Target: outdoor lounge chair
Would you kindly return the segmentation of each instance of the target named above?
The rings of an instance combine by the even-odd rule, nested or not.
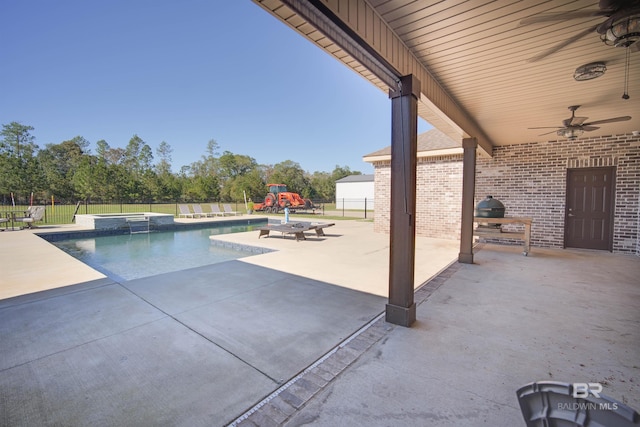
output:
[[[4,218],[0,218],[0,224],[4,224],[4,228],[0,230],[2,231],[5,231],[7,229],[8,221],[9,223],[9,218],[5,217]]]
[[[194,218],[195,218],[195,214],[191,211],[188,205],[184,204],[180,204],[178,205],[179,211],[179,217]]]
[[[207,217],[214,216],[210,213],[205,213],[202,209],[201,205],[197,204],[195,204],[192,206],[194,214],[197,217]]]
[[[211,211],[211,213],[216,216],[224,216],[224,212],[222,212],[217,204],[212,204],[210,205]]]
[[[26,223],[29,228],[33,228],[36,221],[41,221],[44,216],[45,212],[45,206],[31,206],[25,211],[25,215],[22,217],[15,217],[13,222],[19,222]]]
[[[240,213],[235,211],[234,212],[230,205],[231,204],[223,204],[224,213],[226,214],[233,215],[239,215]]]

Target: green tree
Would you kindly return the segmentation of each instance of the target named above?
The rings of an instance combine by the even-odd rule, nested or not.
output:
[[[31,126],[23,125],[17,122],[11,122],[11,123],[4,125],[0,135],[3,139],[0,139],[0,154],[6,153],[9,157],[26,158],[34,156],[35,153],[39,147],[35,144],[35,137],[29,133],[35,129]]]
[[[109,144],[104,140],[100,140],[96,142],[96,153],[97,157],[103,159],[107,160],[107,153],[110,148]]]
[[[221,182],[221,190],[220,195],[222,200],[229,201],[242,200],[244,196],[243,191],[251,191],[256,182],[260,182],[261,180],[257,162],[254,158],[244,155],[234,154],[226,150],[218,160],[219,170],[219,178]]]
[[[143,141],[138,135],[134,135],[130,140],[125,149],[122,162],[126,175],[119,174],[123,191],[122,195],[124,200],[129,201],[148,201],[154,192],[155,180],[153,169],[153,155],[150,146]]]
[[[254,201],[262,200],[265,196],[266,192],[266,184],[263,179],[259,170],[257,168],[247,173],[239,176],[238,176],[232,180],[223,188],[227,189],[227,193],[223,195],[223,200],[232,201],[244,200],[245,194],[248,200],[250,198]]]
[[[332,173],[331,172],[331,176],[334,182],[347,176],[354,175],[361,175],[362,173],[358,171],[351,171],[349,167],[347,166],[342,166],[336,165]]]
[[[170,145],[166,141],[162,141],[156,151],[159,160],[156,165],[156,169],[159,175],[167,174],[171,174],[171,170],[172,154],[173,150]]]
[[[108,167],[103,159],[85,154],[80,160],[76,167],[71,180],[74,190],[74,195],[76,199],[90,201],[95,198],[101,201],[110,201],[109,192],[113,190],[112,183],[109,177]]]
[[[332,177],[328,172],[315,172],[310,178],[310,185],[312,189],[312,192],[310,196],[312,199],[331,200],[335,199],[335,182]]]
[[[299,164],[291,160],[287,160],[274,165],[272,174],[267,179],[268,183],[279,183],[287,185],[289,191],[298,193],[303,197],[309,197],[311,190],[310,185],[305,173]]]
[[[153,155],[150,146],[143,141],[138,135],[134,135],[130,140],[124,152],[123,164],[128,171],[135,174],[140,174],[152,167]]]
[[[234,154],[226,150],[218,160],[219,166],[219,176],[223,179],[235,178],[243,175],[257,168],[258,164],[254,158],[244,155]]]
[[[200,202],[207,201],[219,200],[220,196],[220,190],[218,180],[216,176],[207,176],[199,175],[197,176],[188,178],[184,184],[183,189],[183,197],[185,201],[196,201]]]
[[[89,143],[82,136],[78,136],[70,140],[65,141],[59,144],[47,144],[44,149],[39,151],[37,156],[43,174],[48,185],[47,191],[47,196],[54,195],[59,199],[72,201],[76,199],[75,191],[73,181],[73,176],[77,171],[78,167],[85,156],[85,150],[88,149]]]
[[[182,189],[181,182],[176,175],[173,174],[171,170],[172,155],[173,150],[167,142],[162,141],[156,151],[157,156],[159,160],[156,166],[157,180],[157,184],[153,190],[153,198],[158,201],[174,201],[180,198]]]
[[[17,122],[12,122],[3,126],[0,135],[0,192],[6,195],[13,193],[18,200],[27,201],[31,192],[41,191],[44,187],[44,181],[35,155],[39,147],[35,143],[35,138],[30,132],[35,129],[30,126],[23,125]]]

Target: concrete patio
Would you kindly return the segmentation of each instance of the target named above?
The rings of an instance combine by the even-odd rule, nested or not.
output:
[[[638,409],[640,404],[640,264],[639,258],[586,251],[535,249],[525,258],[518,247],[487,245],[478,249],[474,266],[452,263],[458,252],[457,242],[433,239],[417,239],[416,285],[429,282],[417,291],[418,320],[412,329],[390,325],[383,321],[388,263],[388,236],[373,233],[371,222],[339,221],[322,239],[313,235],[301,242],[276,236],[257,240],[257,231],[216,237],[229,243],[272,247],[278,252],[120,283],[103,276],[62,253],[27,230],[0,233],[0,289],[25,294],[0,300],[0,425],[324,425],[507,426],[524,425],[514,390],[531,381],[602,382],[605,394]]]

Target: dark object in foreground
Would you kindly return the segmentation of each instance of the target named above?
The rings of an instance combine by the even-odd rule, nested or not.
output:
[[[601,394],[602,386],[598,383],[576,383],[572,384],[552,381],[541,381],[528,384],[517,390],[517,396],[527,427],[627,427],[640,426],[640,414],[628,406],[622,403]]]

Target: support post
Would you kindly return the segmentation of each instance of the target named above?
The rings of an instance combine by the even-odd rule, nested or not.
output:
[[[389,95],[392,102],[391,179],[390,238],[389,296],[385,318],[387,322],[407,327],[414,323],[416,316],[416,306],[414,300],[415,231],[416,193],[417,137],[417,101],[420,95],[420,82],[412,75],[401,77],[397,90],[391,90]]]
[[[461,232],[459,262],[473,264],[473,235],[474,207],[475,183],[477,140],[476,138],[466,138],[462,140],[463,150],[463,178],[462,201]]]

